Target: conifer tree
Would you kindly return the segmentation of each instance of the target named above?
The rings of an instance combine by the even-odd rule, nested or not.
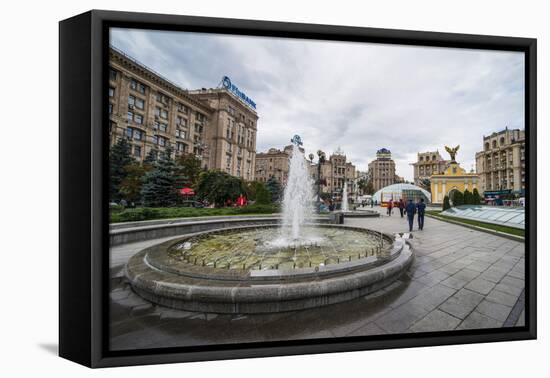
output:
[[[125,179],[128,173],[125,167],[135,161],[130,154],[130,145],[125,138],[121,138],[116,144],[111,147],[109,155],[109,168],[110,172],[109,181],[109,195],[111,201],[118,201],[124,198],[123,194],[120,190],[120,184]]]
[[[175,163],[172,157],[172,149],[168,147],[161,152],[157,160],[150,171],[145,174],[141,191],[142,199],[144,206],[151,207],[170,207],[176,204],[178,196],[176,185],[177,180]]]

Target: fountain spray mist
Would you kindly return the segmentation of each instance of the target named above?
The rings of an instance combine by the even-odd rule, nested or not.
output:
[[[283,236],[288,239],[289,237],[294,241],[304,240],[303,228],[308,218],[310,218],[314,215],[313,196],[313,183],[309,175],[308,164],[303,153],[297,145],[294,144],[290,161],[289,174],[284,194],[283,203],[283,212],[282,227]],[[290,236],[288,234],[290,229]]]
[[[343,212],[347,212],[349,211],[348,200],[347,181],[344,184],[342,196],[342,202],[341,209]]]

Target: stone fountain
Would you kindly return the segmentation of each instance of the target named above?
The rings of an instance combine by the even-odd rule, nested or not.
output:
[[[280,225],[262,224],[261,218],[246,226],[228,227],[202,232],[191,233],[145,249],[133,256],[126,265],[125,274],[135,292],[144,298],[157,304],[183,310],[222,313],[261,313],[297,310],[337,303],[359,297],[380,289],[395,281],[409,266],[412,256],[409,246],[401,239],[365,228],[319,224],[314,215],[313,183],[309,175],[307,162],[300,148],[301,140],[295,135],[288,181],[285,188]]]

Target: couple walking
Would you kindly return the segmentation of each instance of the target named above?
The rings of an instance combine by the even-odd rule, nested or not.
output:
[[[415,204],[413,203],[412,199],[409,199],[405,209],[406,214],[408,219],[409,227],[409,232],[412,232],[414,221],[414,217],[416,213],[418,216],[418,224],[419,230],[423,230],[424,222],[424,218],[426,205],[421,197],[419,202]]]

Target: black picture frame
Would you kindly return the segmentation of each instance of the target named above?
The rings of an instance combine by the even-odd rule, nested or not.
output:
[[[60,168],[59,281],[59,356],[90,367],[101,367],[257,357],[458,344],[535,339],[537,332],[536,301],[536,139],[536,39],[352,27],[168,15],[93,10],[60,22],[59,85]],[[527,154],[526,159],[528,188],[526,195],[526,273],[525,304],[526,318],[524,327],[360,337],[257,343],[250,344],[139,350],[120,352],[109,351],[107,347],[108,269],[107,265],[109,252],[107,191],[108,153],[107,110],[108,54],[108,29],[115,26],[120,27],[279,37],[481,49],[525,52],[525,125]]]

